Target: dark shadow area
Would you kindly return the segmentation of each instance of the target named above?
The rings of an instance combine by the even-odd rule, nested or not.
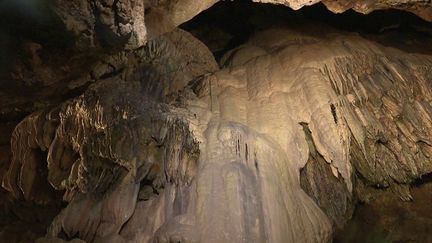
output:
[[[34,188],[37,196],[44,195],[48,197],[53,197],[52,201],[45,204],[37,204],[33,202],[22,200],[16,200],[11,193],[0,187],[0,242],[33,242],[38,238],[46,234],[46,230],[49,226],[54,218],[66,205],[62,198],[63,191],[54,191],[45,178],[47,177],[47,168],[40,163],[37,168],[38,176],[37,181],[38,188]],[[10,149],[3,141],[0,141],[0,180],[2,180],[9,163],[8,163],[11,158]],[[33,154],[42,161],[46,160],[46,152],[34,149]],[[7,160],[2,160],[5,156]],[[2,133],[5,130],[0,130]]]
[[[27,55],[23,47],[26,42],[43,43],[45,52],[59,51],[57,52],[64,52],[73,45],[74,39],[70,33],[66,32],[63,24],[48,6],[48,2],[44,0],[4,0],[0,2],[0,15],[2,19],[0,22],[0,46],[2,47],[0,53],[0,84],[3,84],[4,74],[8,72],[11,64]]]
[[[284,26],[313,35],[318,35],[330,32],[352,32],[357,33],[368,39],[409,52],[432,53],[432,24],[425,21],[413,14],[397,10],[388,10],[376,11],[366,15],[350,10],[340,14],[335,14],[327,10],[323,4],[318,4],[295,11],[287,7],[280,5],[256,3],[246,0],[239,0],[235,1],[222,1],[217,3],[212,7],[198,15],[190,21],[185,23],[180,27],[190,32],[207,45],[214,54],[218,61],[225,52],[245,42],[255,33],[273,27]]]
[[[385,243],[398,242],[402,243],[415,242],[432,242],[432,235],[429,233],[432,232],[432,208],[430,204],[432,201],[432,183],[428,181],[423,183],[417,184],[411,188],[411,192],[413,200],[408,202],[400,200],[397,196],[387,191],[382,191],[375,193],[373,198],[369,202],[358,204],[354,213],[353,217],[344,228],[345,229],[336,232],[335,243]]]
[[[416,180],[415,181],[413,184],[414,187],[418,187],[419,188],[423,186],[428,183],[432,183],[432,173],[429,173],[422,176],[422,177]]]
[[[100,53],[79,50],[76,45],[76,37],[65,29],[67,28],[52,8],[52,0],[1,0],[0,5],[0,100],[0,121],[20,120],[33,111],[47,107],[51,107],[66,99],[79,95],[88,86],[76,88],[72,90],[67,87],[68,82],[77,78],[90,69],[96,60],[100,58]]]

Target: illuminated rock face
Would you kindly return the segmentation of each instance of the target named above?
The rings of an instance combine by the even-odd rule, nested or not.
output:
[[[23,42],[24,58],[15,63],[17,68],[3,87],[14,87],[13,93],[0,89],[0,121],[17,113],[27,115],[15,128],[11,136],[7,135],[18,122],[0,126],[0,172],[0,241],[10,241],[3,228],[2,210],[18,203],[11,211],[21,217],[34,216],[25,209],[56,205],[55,217],[39,242],[259,242],[331,242],[335,231],[343,228],[352,215],[357,201],[367,202],[377,194],[383,197],[375,200],[387,203],[396,197],[404,201],[412,200],[410,187],[432,171],[432,86],[432,56],[386,47],[360,35],[304,26],[270,28],[256,15],[254,30],[265,29],[241,45],[225,53],[218,65],[209,49],[192,35],[176,28],[219,1],[215,0],[121,0],[115,1],[56,0],[23,4],[31,9],[41,2],[54,16],[54,29],[39,40],[45,40],[58,30],[58,39],[70,38],[63,58],[62,44]],[[330,10],[338,13],[351,9],[364,13],[377,9],[400,9],[412,12],[427,20],[432,20],[430,1],[347,1],[258,0],[253,2],[280,4],[296,9],[321,2]],[[218,51],[222,51],[233,39],[227,38]],[[383,26],[379,31],[391,30],[394,26]],[[16,211],[23,202],[31,206]],[[415,30],[425,33],[421,26],[415,26]],[[31,91],[28,98],[21,87]]]
[[[425,0],[415,1],[406,0],[404,1],[397,0],[379,1],[357,0],[358,1],[349,0],[253,0],[254,2],[258,2],[278,4],[282,4],[290,7],[294,9],[298,9],[302,7],[312,5],[321,2],[331,11],[335,13],[341,13],[349,9],[352,9],[358,12],[366,14],[371,12],[375,10],[386,9],[390,9],[390,8],[403,10],[411,12],[429,21],[432,21],[432,8],[431,3]]]
[[[405,200],[410,200],[409,183],[431,171],[430,145],[420,140],[431,136],[430,124],[431,114],[428,78],[431,74],[431,57],[405,53],[384,47],[356,36],[335,36],[317,37],[300,34],[293,31],[279,29],[264,32],[227,54],[222,61],[224,69],[193,84],[192,89],[198,98],[188,101],[189,109],[200,118],[196,134],[202,134],[201,153],[200,165],[204,166],[202,179],[198,179],[198,188],[203,187],[203,194],[198,190],[198,199],[204,195],[199,224],[205,227],[201,232],[216,242],[249,240],[260,242],[262,238],[270,242],[325,242],[330,240],[331,231],[329,219],[336,225],[342,223],[350,213],[353,184],[352,177],[354,172],[359,173],[366,184],[389,187]],[[334,178],[312,172],[303,174],[303,186],[327,215],[325,217],[300,188],[299,172],[307,163],[326,162],[324,171],[332,172]],[[218,200],[226,202],[220,210]],[[365,193],[360,190],[357,196],[364,197]],[[256,201],[260,201],[258,205],[245,203]],[[253,213],[248,213],[249,207],[254,207]],[[262,224],[244,225],[258,221]]]
[[[99,72],[101,80],[93,84],[81,95],[54,108],[32,114],[18,125],[12,136],[12,163],[2,185],[17,197],[43,204],[53,199],[50,193],[61,190],[68,205],[53,221],[43,242],[48,240],[77,238],[92,242],[331,242],[334,228],[342,226],[351,215],[355,196],[367,198],[366,186],[388,187],[403,199],[410,200],[409,183],[432,171],[431,124],[432,115],[430,78],[432,74],[432,56],[406,53],[348,34],[308,35],[281,28],[268,30],[257,35],[245,44],[227,53],[222,59],[220,70],[205,46],[184,31],[177,30],[157,38],[141,49],[112,56],[108,60],[116,70],[110,73]],[[362,177],[360,183],[352,178]]]

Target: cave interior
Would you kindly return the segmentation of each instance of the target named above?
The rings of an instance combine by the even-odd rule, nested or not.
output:
[[[432,126],[422,124],[419,132],[408,122],[424,124],[420,113],[432,106],[432,91],[421,89],[432,87],[432,24],[425,19],[403,10],[390,9],[376,10],[364,15],[351,9],[341,13],[332,13],[322,2],[296,10],[280,4],[256,3],[248,0],[220,1],[163,34],[148,39],[147,43],[138,48],[124,47],[128,37],[118,37],[96,17],[93,44],[88,44],[78,35],[70,31],[59,13],[50,8],[49,1],[6,0],[0,3],[0,87],[0,229],[0,242],[130,242],[224,242],[211,233],[202,233],[204,238],[195,238],[197,228],[183,238],[163,238],[164,233],[189,231],[185,225],[168,224],[158,227],[154,222],[170,217],[167,209],[160,209],[157,203],[169,205],[169,194],[177,195],[172,200],[174,212],[189,212],[192,201],[203,202],[188,193],[207,189],[197,186],[209,176],[201,163],[203,151],[213,151],[210,144],[203,150],[194,139],[197,132],[190,132],[187,124],[175,115],[179,109],[192,110],[192,118],[204,120],[193,108],[207,102],[214,117],[231,105],[241,104],[231,100],[243,93],[217,93],[216,80],[231,75],[241,81],[220,81],[220,86],[243,87],[243,77],[247,84],[250,100],[254,99],[252,87],[255,78],[285,80],[291,61],[295,66],[309,47],[327,49],[319,42],[328,43],[328,51],[345,56],[330,40],[346,38],[348,52],[363,52],[363,42],[377,53],[366,53],[365,59],[399,61],[404,64],[392,66],[415,71],[389,70],[391,82],[399,71],[401,80],[390,84],[372,73],[374,88],[365,87],[368,98],[363,108],[380,117],[376,121],[398,125],[385,127],[363,149],[375,157],[374,166],[368,168],[357,153],[363,145],[351,144],[349,184],[340,164],[334,166],[322,151],[326,148],[333,157],[332,147],[327,148],[325,138],[317,139],[318,130],[327,131],[327,120],[319,120],[313,125],[313,117],[307,121],[294,121],[306,142],[309,159],[296,170],[301,188],[330,219],[332,242],[432,242],[432,163],[427,153],[432,154]],[[246,151],[245,160],[254,152],[256,173],[267,173],[260,161],[270,157],[255,155],[264,149],[258,134],[272,134],[272,120],[270,116],[264,130],[252,122],[243,126],[255,127],[253,132],[243,134],[242,125],[237,128],[243,135],[237,140],[236,151]],[[238,206],[225,201],[235,190],[246,195],[241,207],[247,214],[252,200],[263,200],[271,194],[263,194],[254,198],[248,186],[227,188],[227,196],[216,203],[218,196],[202,198],[215,212],[201,215],[217,235],[222,220],[206,220],[218,214],[219,207]],[[85,233],[77,226],[65,227],[75,222],[63,215],[74,214],[75,210],[100,213],[99,226],[104,222],[119,221],[117,213],[128,215],[120,225],[104,226],[106,231],[116,235],[105,235],[101,227],[89,236],[95,226],[87,222]],[[354,132],[344,106],[333,102],[327,110],[340,132],[348,127]],[[264,74],[275,67],[265,68],[261,65],[270,65],[250,48],[248,42],[260,47],[270,44],[264,56],[289,61],[276,67],[282,70],[280,75]],[[281,242],[258,230],[261,226],[249,225],[245,217],[245,242]],[[237,179],[242,183],[259,183],[239,168],[221,180]],[[287,92],[289,102],[306,89],[318,97],[326,93],[312,85],[295,92]],[[129,164],[131,153],[144,156],[146,162],[137,169]],[[128,233],[137,227],[133,224],[144,224],[143,235],[133,241]],[[133,189],[127,186],[131,169],[135,177],[143,173]],[[350,76],[350,59],[342,59],[339,68]],[[365,144],[376,130],[373,124],[365,127]],[[244,105],[253,114],[267,111],[253,108],[260,106],[258,102]],[[376,102],[372,90],[387,87],[381,94],[382,102]],[[374,175],[386,172],[386,168],[393,168],[396,172],[388,172],[390,180],[381,179]],[[296,36],[279,31],[261,38],[255,37],[274,29],[284,29]],[[395,111],[399,112],[390,122],[382,117]],[[269,82],[273,89],[289,89],[275,82]],[[397,153],[411,154],[415,164]],[[96,206],[90,209],[80,205],[81,200]],[[415,136],[416,150],[406,141]],[[325,62],[331,58],[317,56],[316,63]],[[123,198],[134,193],[133,205]],[[151,6],[167,1],[142,1]],[[178,37],[178,31],[188,32],[192,36]],[[165,130],[164,135],[153,135],[155,129]],[[109,145],[107,141],[122,141],[120,146]],[[318,237],[303,242],[326,242]],[[361,81],[361,66],[354,75]],[[258,141],[240,145],[241,139]],[[174,114],[168,121],[163,119],[170,111]],[[404,105],[412,101],[424,107]],[[402,169],[393,163],[410,164]],[[258,92],[266,92],[264,85],[258,86]],[[208,90],[210,97],[205,101],[203,92]],[[146,9],[146,15],[152,16],[153,9]],[[423,70],[422,76],[415,76],[416,70]],[[152,114],[151,118],[141,118],[142,114]],[[157,163],[151,160],[165,161],[162,167]],[[386,94],[390,94],[391,100],[385,103]],[[178,160],[175,166],[166,161]],[[299,46],[291,50],[291,42]],[[424,153],[426,157],[417,157],[417,153]],[[131,81],[140,79],[139,86]],[[126,83],[116,85],[116,79]],[[324,137],[334,134],[322,132]],[[317,50],[317,55],[328,52]],[[244,112],[233,108],[233,113]],[[278,120],[274,129],[280,129]],[[400,129],[393,133],[393,126]],[[378,67],[381,61],[371,65]]]

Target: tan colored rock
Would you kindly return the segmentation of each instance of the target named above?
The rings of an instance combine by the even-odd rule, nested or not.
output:
[[[431,171],[429,156],[421,151],[421,147],[430,148],[428,143],[419,142],[418,137],[430,137],[429,120],[432,111],[429,107],[431,86],[427,81],[431,74],[431,57],[426,55],[409,54],[368,41],[356,35],[337,35],[311,36],[284,29],[275,29],[261,33],[244,45],[227,54],[221,61],[226,68],[195,83],[191,87],[197,97],[186,101],[188,109],[198,117],[198,122],[193,122],[194,132],[199,139],[201,153],[197,184],[197,224],[205,242],[260,242],[264,237],[271,242],[326,242],[331,240],[331,229],[328,217],[343,225],[344,217],[350,217],[351,191],[356,189],[352,179],[356,170],[369,186],[388,187],[402,199],[407,201],[411,198],[408,187],[414,180]],[[309,160],[317,160],[318,155],[327,176],[335,176],[336,184],[331,184],[331,179],[312,178],[316,172],[306,175],[310,183],[328,183],[327,186],[306,189],[328,215],[324,214],[304,193],[300,188],[299,170],[305,166]],[[312,156],[310,141],[314,144],[316,158]],[[341,195],[326,193],[331,188],[338,191]],[[310,140],[306,139],[305,125],[310,132]],[[302,225],[298,230],[295,225]]]
[[[152,0],[146,2],[151,3],[146,5],[146,9],[148,13],[145,19],[148,30],[149,38],[153,38],[162,34],[170,31],[181,24],[191,19],[198,14],[203,11],[209,8],[219,0],[205,0],[201,1],[191,0],[181,0],[179,1],[158,1],[157,4],[151,4]]]
[[[54,239],[62,236],[75,237],[88,241],[117,242],[331,242],[334,225],[340,227],[351,215],[354,192],[364,200],[367,196],[354,181],[361,179],[361,185],[387,188],[404,200],[411,200],[409,185],[432,170],[430,154],[432,150],[431,136],[432,98],[430,83],[432,60],[430,55],[414,54],[383,46],[354,34],[338,33],[309,35],[284,28],[268,30],[257,35],[247,43],[227,53],[221,62],[223,69],[219,70],[209,52],[188,34],[178,31],[158,37],[140,49],[118,53],[102,61],[92,76],[99,80],[88,88],[84,94],[53,109],[37,112],[24,119],[16,129],[12,141],[13,158],[5,183],[6,188],[16,195],[38,202],[45,202],[38,193],[42,179],[47,179],[54,189],[65,191],[64,198],[69,204],[52,222],[47,237]],[[47,151],[46,159],[37,156],[40,151]],[[47,175],[37,173],[37,168],[45,168]]]
[[[432,5],[430,1],[424,0],[393,0],[387,1],[381,0],[376,1],[362,0],[252,0],[255,2],[269,3],[276,4],[282,4],[287,6],[295,10],[297,10],[305,6],[309,6],[321,2],[331,11],[335,13],[341,13],[346,11],[352,9],[360,13],[367,14],[371,12],[376,10],[391,9],[397,9],[406,11],[411,12],[428,21],[432,21]]]
[[[375,10],[392,9],[397,9],[406,11],[411,12],[428,21],[432,21],[432,6],[431,2],[424,0],[416,0],[412,1],[408,0],[389,0],[372,1],[362,0],[358,1],[346,0],[323,0],[322,2],[326,5],[329,10],[335,13],[340,13],[345,11],[349,9],[352,9],[363,14],[367,14]]]
[[[23,197],[27,200],[42,204],[50,202],[55,197],[48,195],[54,189],[64,191],[64,199],[70,203],[54,221],[47,237],[54,239],[63,232],[71,237],[76,235],[88,241],[95,239],[105,242],[119,236],[119,232],[123,224],[131,217],[134,211],[141,180],[147,181],[154,191],[158,191],[173,184],[180,186],[189,185],[196,174],[196,163],[199,154],[198,145],[189,130],[183,115],[173,113],[168,105],[160,104],[156,102],[183,89],[188,80],[219,69],[208,49],[200,42],[184,31],[178,30],[163,36],[134,52],[127,51],[111,57],[106,61],[120,73],[100,75],[104,81],[93,85],[84,94],[53,109],[37,112],[29,116],[16,127],[12,140],[13,153],[11,165],[2,185],[17,198]]]

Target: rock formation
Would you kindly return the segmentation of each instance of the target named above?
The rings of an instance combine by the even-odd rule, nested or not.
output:
[[[38,95],[50,100],[45,104],[32,106],[28,115],[17,124],[1,127],[6,135],[14,125],[9,144],[0,140],[0,176],[8,201],[24,201],[40,207],[63,204],[50,222],[45,235],[39,235],[38,242],[331,242],[336,232],[344,227],[352,216],[356,203],[373,201],[380,190],[402,201],[414,200],[409,188],[432,171],[432,86],[432,54],[410,52],[383,44],[358,34],[313,27],[293,28],[283,24],[259,31],[245,43],[225,53],[218,64],[207,46],[187,32],[176,27],[218,1],[139,1],[135,0],[101,1],[52,1],[48,8],[73,36],[73,43],[61,63],[47,62],[43,58],[54,58],[55,54],[34,42],[25,42],[26,60],[16,63],[12,77],[20,84],[42,85],[46,90]],[[432,6],[426,1],[322,1],[331,11],[340,12],[351,8],[363,13],[382,8],[398,8],[413,12],[431,21]],[[22,107],[36,96],[17,98],[0,107],[4,114],[15,114],[7,107]],[[281,4],[297,9],[320,1],[259,1]],[[8,240],[6,233],[0,233],[0,239]]]
[[[80,48],[87,48],[102,45],[120,45],[132,49],[144,45],[148,40],[173,29],[177,26],[191,19],[202,11],[209,8],[219,0],[203,0],[199,1],[189,0],[172,1],[166,0],[119,0],[115,1],[103,0],[99,1],[79,0],[63,1],[59,0],[51,1],[36,0],[28,4],[21,0],[14,4],[20,8],[27,9],[32,14],[45,14],[49,13],[62,23],[65,28],[75,36],[77,44]],[[379,9],[398,9],[411,12],[427,20],[432,21],[432,7],[429,0],[396,0],[384,1],[348,0],[254,0],[254,2],[282,4],[296,10],[308,6],[322,2],[329,10],[335,13],[341,13],[350,9],[366,14]],[[3,5],[10,8],[7,0]]]

